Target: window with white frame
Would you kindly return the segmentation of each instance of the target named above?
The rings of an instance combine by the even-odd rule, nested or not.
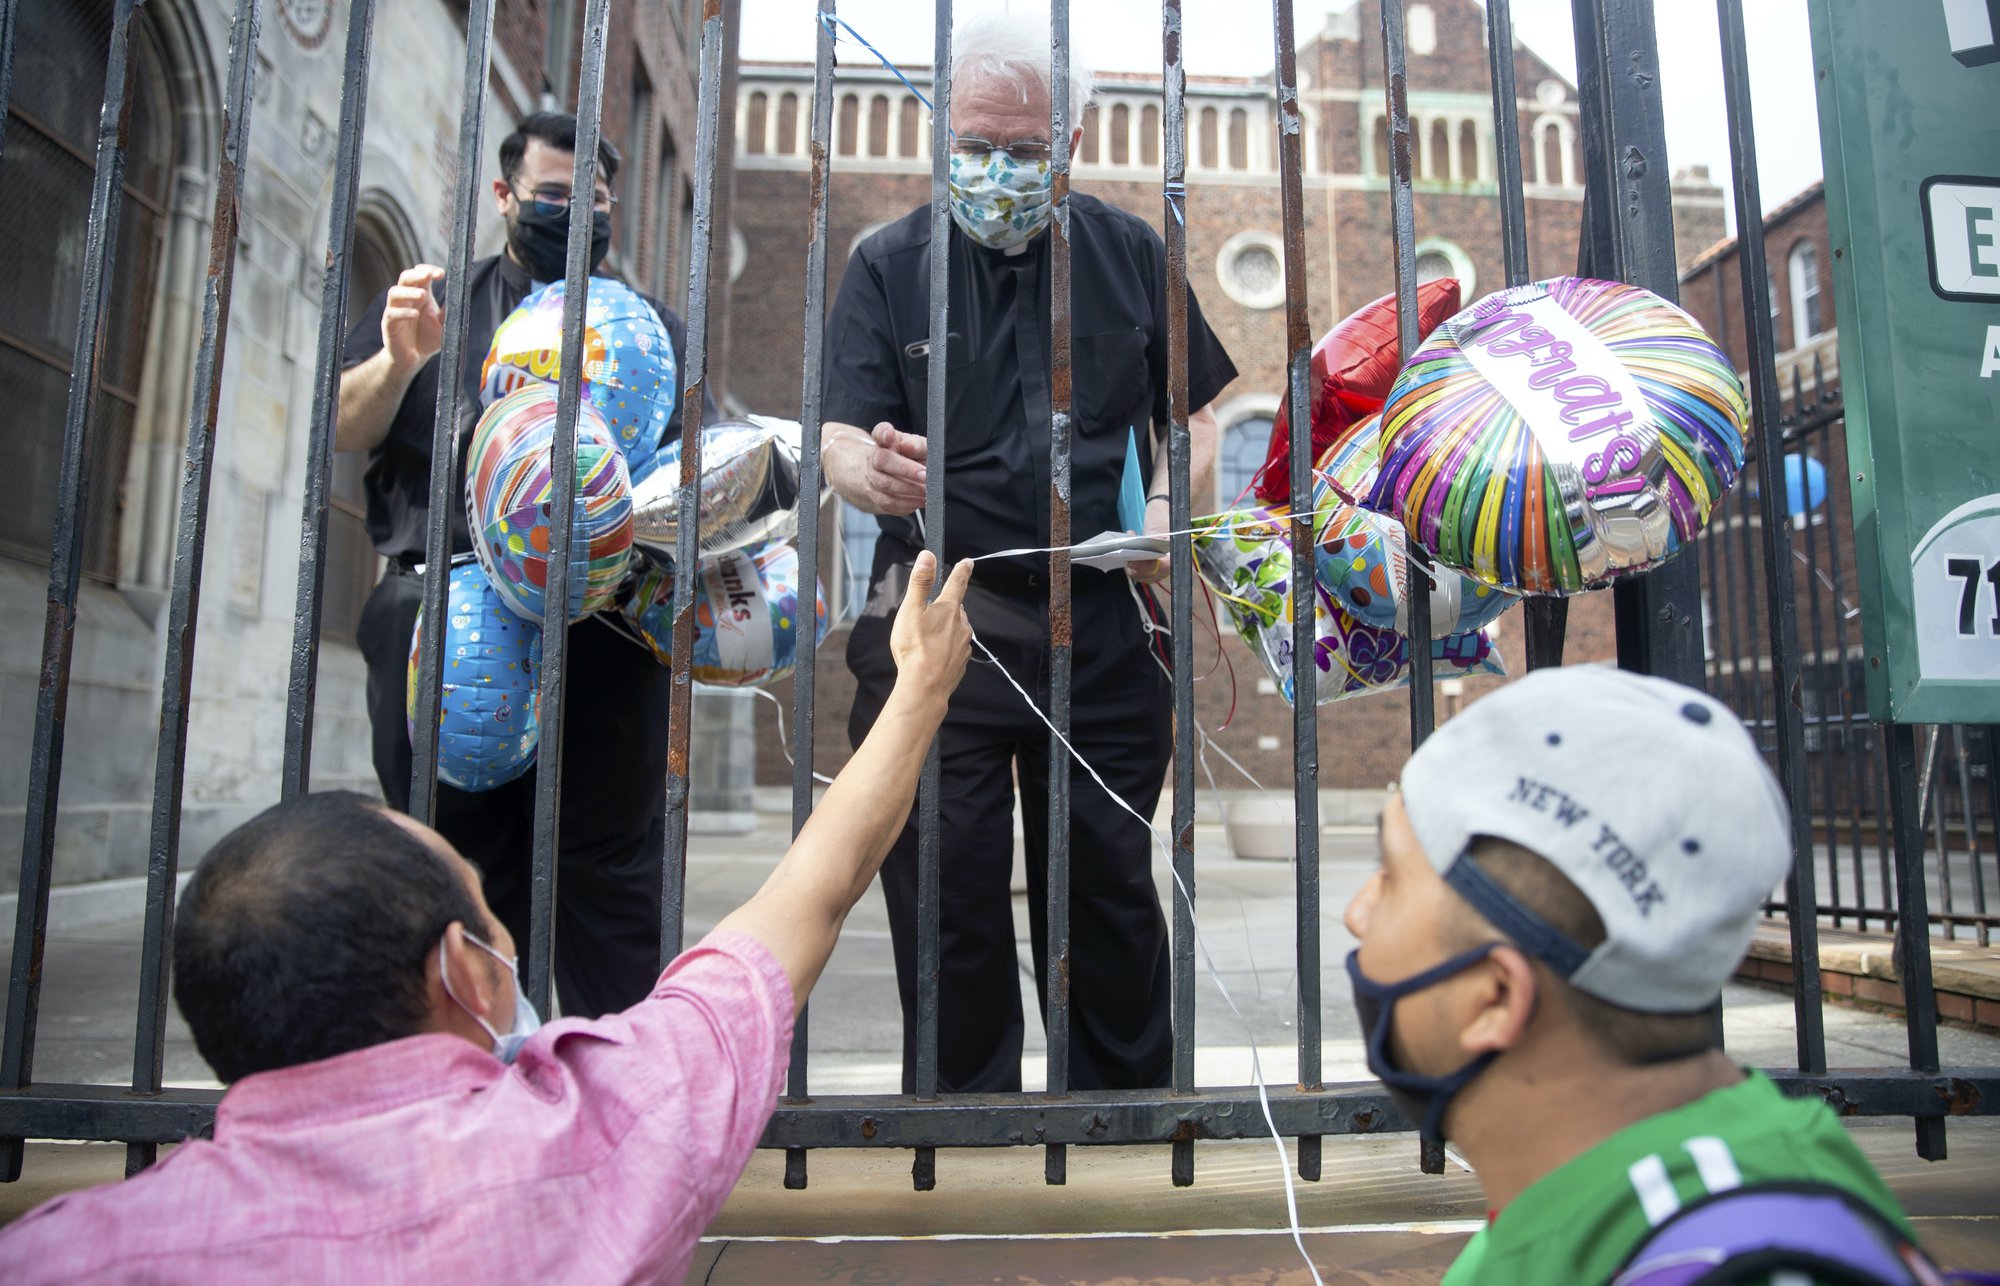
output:
[[[1217,256],[1216,269],[1218,280],[1225,294],[1243,307],[1262,310],[1278,307],[1285,301],[1285,287],[1282,242],[1273,234],[1257,231],[1245,231],[1232,236],[1221,248]]]
[[[1810,241],[1802,240],[1793,247],[1789,255],[1789,271],[1791,294],[1794,347],[1802,347],[1825,329],[1821,323],[1821,287],[1816,248]]]
[[[1470,256],[1462,247],[1446,239],[1433,237],[1420,240],[1415,248],[1418,279],[1420,283],[1447,277],[1456,279],[1460,285],[1460,298],[1468,302],[1475,297],[1477,282],[1475,267]]]
[[[1219,441],[1215,474],[1216,490],[1215,509],[1219,511],[1241,504],[1256,503],[1248,494],[1267,456],[1275,414],[1270,409],[1247,409],[1223,427]]]

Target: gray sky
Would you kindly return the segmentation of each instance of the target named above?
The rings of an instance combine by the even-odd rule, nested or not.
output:
[[[1759,173],[1767,210],[1821,177],[1805,0],[1755,0],[1745,6],[1759,147]],[[1655,0],[1662,21],[1659,36],[1670,164],[1705,164],[1726,189],[1730,172],[1716,11],[1706,0]],[[1268,0],[1183,0],[1188,70],[1192,75],[1267,75],[1274,61]],[[1158,0],[1072,0],[1072,27],[1079,56],[1102,70],[1158,70],[1160,53]],[[923,0],[839,0],[840,15],[897,63],[927,64],[933,46],[933,5]],[[743,0],[742,56],[753,59],[810,61],[814,53],[814,0]],[[1554,67],[1573,78],[1575,61],[1568,0],[1514,0],[1517,35]],[[1296,26],[1301,41],[1319,30],[1328,11],[1347,8],[1347,0],[1293,0]],[[959,16],[1002,5],[996,0],[959,0]],[[864,49],[842,48],[843,63],[856,66],[869,57]],[[1016,0],[1017,5],[1044,14],[1047,6]]]

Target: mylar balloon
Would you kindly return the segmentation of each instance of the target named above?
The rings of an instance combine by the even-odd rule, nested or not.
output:
[[[730,551],[701,561],[694,595],[695,639],[690,673],[696,682],[721,687],[765,686],[789,676],[796,668],[799,558],[790,544],[774,544],[752,549]],[[669,564],[647,557],[644,568],[621,592],[618,611],[663,665],[671,665],[673,570]],[[828,621],[824,596],[816,593],[814,647],[825,638]]]
[[[468,524],[478,559],[505,605],[524,619],[540,624],[547,576],[554,488],[553,458],[557,401],[555,386],[533,383],[493,403],[480,418],[468,452],[465,483]],[[625,573],[632,545],[632,502],[625,462],[600,415],[586,402],[579,407],[568,595],[569,620],[610,605]]]
[[[1311,409],[1312,456],[1317,459],[1356,422],[1378,412],[1396,377],[1400,360],[1397,301],[1393,292],[1369,303],[1330,329],[1313,349],[1307,386]],[[1273,425],[1266,461],[1259,472],[1254,493],[1267,505],[1284,508],[1289,502],[1289,396],[1282,399]],[[1417,285],[1418,335],[1425,336],[1460,308],[1460,287],[1456,279],[1440,278]]]
[[[1313,499],[1317,581],[1361,624],[1408,633],[1408,589],[1410,573],[1406,551],[1406,533],[1399,521],[1360,507],[1352,498],[1370,492],[1378,469],[1374,448],[1378,425],[1373,416],[1327,450],[1315,468]],[[1517,600],[1515,595],[1441,567],[1432,573],[1431,620],[1434,638],[1460,634],[1488,625]]]
[[[478,565],[469,559],[450,568],[438,732],[438,776],[447,783],[465,791],[486,791],[520,777],[535,760],[539,740],[538,707],[541,630],[509,611]],[[412,638],[408,667],[406,714],[413,736],[419,692],[419,664],[425,623],[420,610]]]
[[[1525,593],[1564,595],[1594,588],[1660,563],[1693,539],[1742,469],[1746,400],[1732,365],[1690,316],[1649,291],[1622,283],[1566,277],[1500,292],[1449,319],[1420,347],[1398,378],[1382,413],[1381,469],[1366,505],[1401,520],[1436,560],[1489,584]]]
[[[800,425],[796,422],[756,416],[702,426],[701,476],[698,484],[699,536],[698,557],[703,558],[761,543],[790,539],[797,532],[799,488]],[[634,489],[635,541],[660,558],[674,558],[680,525],[680,466],[682,442],[676,441],[661,449],[655,473]]]
[[[590,278],[584,315],[583,393],[610,428],[634,481],[647,475],[677,400],[677,363],[672,341],[656,310],[635,291],[613,278]],[[556,281],[531,293],[496,329],[482,371],[482,405],[488,405],[532,382],[553,385],[560,379],[564,284]]]
[[[1293,603],[1290,588],[1292,557],[1289,516],[1266,509],[1246,509],[1200,520],[1193,541],[1198,569],[1227,607],[1243,641],[1258,654],[1287,703],[1295,694],[1295,661],[1292,644]],[[1317,704],[1406,686],[1409,676],[1409,641],[1395,630],[1374,627],[1357,620],[1325,586],[1316,582],[1313,602]],[[1485,628],[1435,638],[1431,645],[1436,677],[1505,673]]]

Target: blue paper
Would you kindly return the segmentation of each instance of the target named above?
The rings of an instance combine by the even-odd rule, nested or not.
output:
[[[1136,432],[1128,427],[1128,446],[1119,496],[1118,511],[1119,521],[1125,530],[1136,533],[1144,532],[1146,491],[1136,444]]]

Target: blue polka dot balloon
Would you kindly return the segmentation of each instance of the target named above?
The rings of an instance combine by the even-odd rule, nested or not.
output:
[[[463,791],[487,791],[520,777],[535,760],[539,741],[538,712],[541,629],[512,612],[491,586],[483,569],[469,558],[450,569],[439,725],[438,777]],[[414,629],[408,666],[406,715],[414,736],[424,622],[421,610]]]
[[[652,471],[654,458],[677,402],[677,356],[667,331],[657,312],[632,288],[609,278],[591,277],[585,311],[583,393],[609,424],[635,483]],[[530,383],[556,384],[560,378],[564,283],[555,282],[535,290],[497,327],[482,370],[481,399],[484,407]]]

